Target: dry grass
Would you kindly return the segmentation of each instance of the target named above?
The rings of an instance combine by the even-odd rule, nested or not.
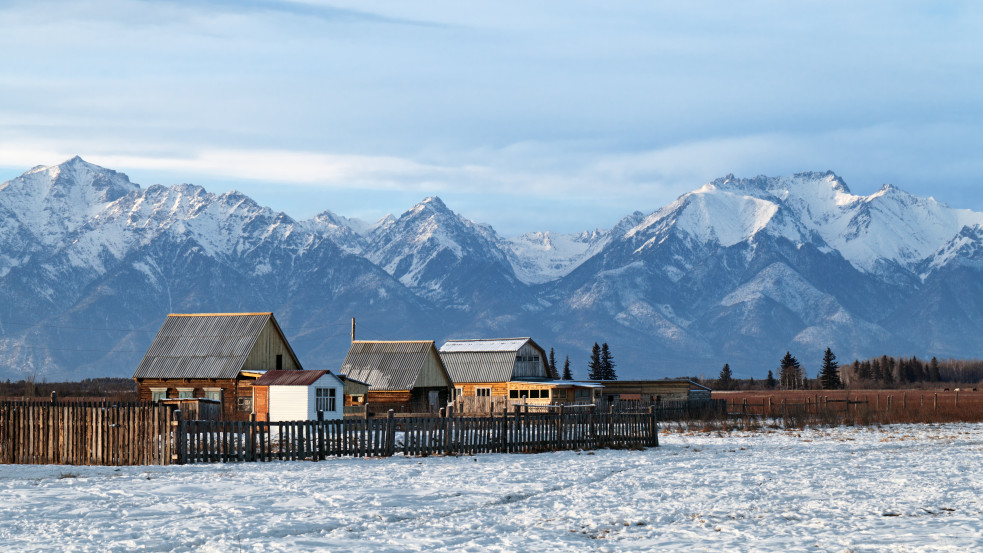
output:
[[[885,424],[918,423],[983,422],[983,392],[968,390],[931,391],[915,390],[839,390],[833,391],[716,392],[714,398],[728,400],[728,412],[732,419],[762,419],[772,421],[772,425],[784,428],[797,428],[848,425],[864,426]]]

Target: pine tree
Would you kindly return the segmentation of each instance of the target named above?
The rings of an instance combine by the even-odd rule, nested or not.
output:
[[[610,351],[608,344],[605,342],[601,345],[600,360],[602,375],[602,380],[617,380],[617,376],[614,368],[616,364],[613,360],[613,356]]]
[[[776,381],[771,370],[769,370],[768,373],[766,380],[766,387],[770,389],[772,389],[776,387]]]
[[[938,359],[935,357],[933,357],[930,362],[929,373],[929,379],[934,382],[937,382],[941,380],[941,378]]]
[[[603,378],[600,353],[601,353],[600,347],[596,341],[593,346],[591,356],[588,365],[589,370],[588,375],[588,380],[602,380]]]
[[[858,376],[860,380],[865,381],[869,381],[873,379],[873,374],[870,361],[866,360],[859,363]]]
[[[566,356],[563,369],[562,380],[573,380],[572,373],[570,367],[570,363],[569,356]]]
[[[781,361],[780,366],[780,370],[779,381],[781,386],[786,389],[797,389],[801,387],[803,383],[803,372],[799,363],[796,358],[788,351]]]
[[[828,347],[824,354],[822,365],[818,379],[823,389],[838,389],[842,387],[839,371],[839,366],[834,353]]]
[[[555,356],[554,349],[551,347],[548,359],[548,367],[549,377],[555,380],[559,379],[559,374],[557,369],[556,360]]]
[[[729,366],[726,362],[721,370],[715,386],[720,390],[730,390],[733,386],[732,372]]]

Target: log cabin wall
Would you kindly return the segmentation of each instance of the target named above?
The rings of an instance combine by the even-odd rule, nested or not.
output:
[[[249,380],[239,379],[137,379],[139,401],[152,401],[154,389],[166,389],[166,398],[179,398],[180,389],[191,389],[192,398],[206,398],[206,390],[220,389],[224,420],[248,420],[252,411],[252,388]],[[249,400],[244,404],[240,401],[240,397]],[[246,411],[240,410],[241,404]]]

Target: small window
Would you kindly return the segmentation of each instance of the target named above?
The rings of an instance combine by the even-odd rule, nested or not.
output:
[[[316,402],[315,407],[316,411],[330,411],[332,412],[337,410],[337,403],[336,388],[316,388]]]
[[[283,368],[283,355],[281,354],[277,354],[275,358],[275,366],[276,370],[282,370]]]
[[[194,397],[194,388],[178,388],[178,399],[190,399]]]
[[[475,389],[475,395],[478,397],[491,397],[491,388],[487,387],[480,387]]]
[[[536,389],[531,389],[533,390],[529,390],[529,398],[532,399],[536,399],[540,398],[540,390]]]
[[[455,398],[459,398],[463,396],[463,387],[455,387]]]
[[[544,389],[540,391],[540,397],[545,399],[549,399],[550,397],[550,390],[548,389]]]
[[[206,388],[204,390],[205,398],[208,399],[222,402],[222,389],[218,388]]]
[[[238,411],[243,412],[252,412],[253,407],[253,403],[252,398],[246,397],[237,397],[237,405]]]
[[[156,402],[167,398],[167,388],[151,388],[151,401]]]
[[[529,390],[519,390],[519,394],[520,398],[529,398]]]
[[[510,390],[509,395],[510,399],[518,399],[519,397],[519,391],[517,390]]]

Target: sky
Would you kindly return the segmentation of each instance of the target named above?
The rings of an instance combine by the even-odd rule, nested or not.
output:
[[[635,210],[651,212],[711,180],[732,173],[740,177],[833,170],[858,194],[871,194],[886,183],[960,207],[983,211],[983,6],[971,1],[626,1],[617,3],[570,0],[467,2],[208,0],[0,1],[0,183],[38,165],[54,165],[79,154],[88,161],[123,172],[142,186],[191,182],[217,193],[236,189],[299,220],[326,210],[368,220],[403,212],[427,196],[439,195],[451,209],[509,236],[535,230],[567,232],[610,227]]]

